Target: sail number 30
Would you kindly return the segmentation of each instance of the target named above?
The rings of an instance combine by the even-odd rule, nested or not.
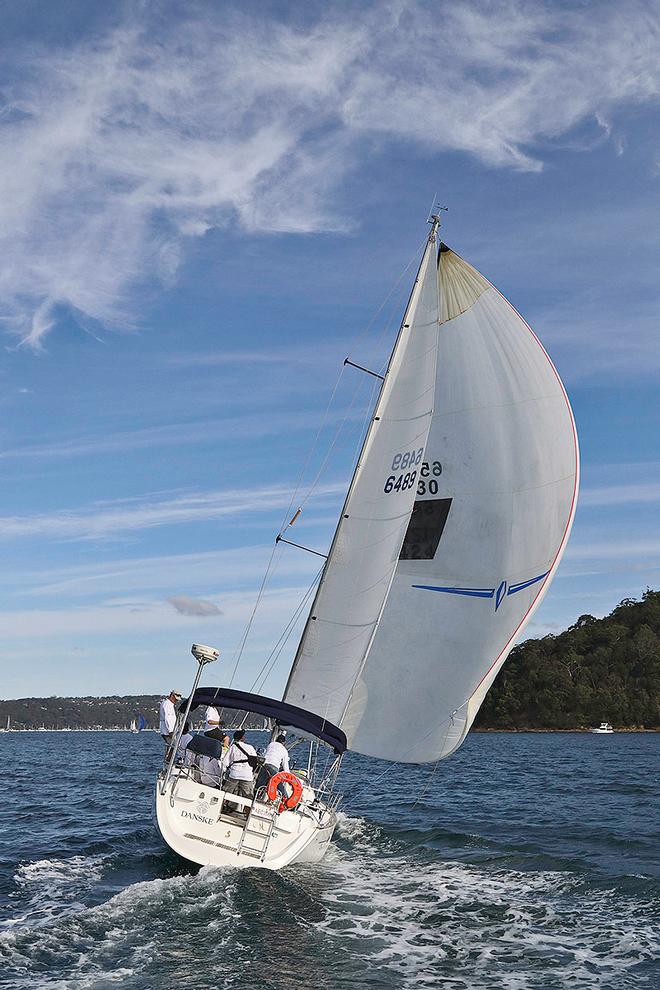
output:
[[[438,483],[436,479],[442,472],[442,464],[438,461],[421,462],[420,479],[417,483],[417,495],[430,494],[434,495],[438,493]],[[393,491],[397,492],[406,490],[416,483],[417,471],[413,470],[406,473],[394,474],[389,476],[385,483],[383,491],[387,494]],[[394,458],[392,464],[392,471],[399,470],[403,472],[406,467],[411,467],[420,463],[423,450],[402,454],[397,454]]]

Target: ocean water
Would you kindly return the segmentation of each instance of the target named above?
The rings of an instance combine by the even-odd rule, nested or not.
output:
[[[660,814],[657,798],[660,739],[659,735],[473,734],[455,756],[434,767],[409,768],[348,756],[339,781],[346,798],[335,843],[321,865],[289,868],[276,874],[261,870],[195,869],[165,848],[153,825],[152,790],[163,747],[156,733],[39,733],[0,734],[4,778],[0,840],[0,987],[15,990],[98,990],[119,987],[129,990],[265,990],[357,988],[447,988],[451,990],[536,990],[660,988]]]

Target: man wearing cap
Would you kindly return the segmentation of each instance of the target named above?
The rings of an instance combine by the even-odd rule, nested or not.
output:
[[[159,730],[164,740],[167,744],[166,760],[169,758],[171,745],[176,721],[175,703],[179,701],[182,696],[180,692],[172,690],[167,697],[162,698],[160,703],[159,722]]]

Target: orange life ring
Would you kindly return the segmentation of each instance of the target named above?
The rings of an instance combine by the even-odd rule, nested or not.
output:
[[[299,803],[301,799],[303,791],[303,785],[297,776],[289,772],[281,771],[271,777],[267,786],[267,793],[269,800],[274,801],[278,796],[278,792],[277,788],[280,783],[288,783],[293,789],[293,793],[285,799],[281,799],[278,810],[278,814],[285,810],[293,810]]]

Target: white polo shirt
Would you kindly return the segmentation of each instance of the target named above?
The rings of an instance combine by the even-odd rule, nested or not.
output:
[[[160,701],[159,724],[159,730],[162,735],[168,735],[173,732],[176,721],[176,715],[174,705],[168,696]]]
[[[273,741],[267,747],[264,754],[265,763],[275,767],[279,770],[289,771],[289,756],[286,748],[283,744]]]
[[[217,728],[220,720],[219,712],[215,707],[211,706],[206,708],[204,731],[209,731],[210,729]]]
[[[256,757],[256,751],[254,747],[242,740],[240,745],[243,752],[239,749],[235,743],[231,744],[227,752],[222,759],[222,767],[229,770],[229,778],[236,780],[240,780],[253,781],[254,777],[253,771],[246,758],[246,753]]]

